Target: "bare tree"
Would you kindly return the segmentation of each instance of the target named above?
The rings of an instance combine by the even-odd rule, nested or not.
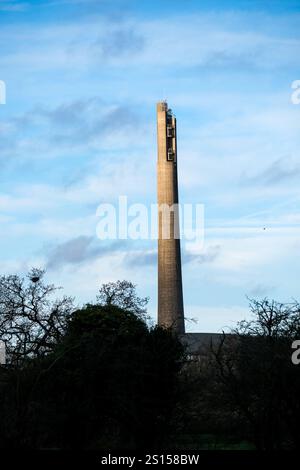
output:
[[[300,307],[297,301],[287,304],[265,299],[260,300],[250,299],[250,308],[253,314],[253,320],[239,322],[237,328],[233,330],[231,335],[224,335],[214,352],[216,376],[216,380],[219,385],[219,398],[229,405],[234,412],[244,417],[250,428],[253,439],[258,449],[273,449],[293,447],[299,445],[300,437],[298,428],[299,416],[299,404],[300,370],[291,363],[291,346],[294,339],[300,334]]]
[[[145,319],[147,311],[146,307],[150,298],[146,297],[142,298],[137,296],[136,291],[136,285],[129,281],[124,280],[122,281],[118,280],[117,282],[112,282],[104,284],[100,287],[99,293],[97,297],[97,301],[101,306],[108,305],[113,305],[117,306],[122,309],[130,311],[140,317]]]
[[[60,300],[55,297],[55,293],[59,289],[52,284],[47,284],[43,282],[44,271],[39,269],[32,269],[25,278],[17,275],[0,276],[0,339],[4,341],[6,345],[7,360],[10,364],[19,365],[27,358],[36,357],[49,353],[65,331],[66,323],[73,310],[73,299],[64,295]]]
[[[259,300],[253,299],[249,299],[249,306],[252,313],[253,317],[249,322],[245,320],[238,323],[237,328],[233,331],[237,335],[253,335],[257,337],[273,338],[280,337],[287,337],[291,338],[298,335],[300,331],[300,304],[296,301],[289,303],[283,303],[266,298]]]

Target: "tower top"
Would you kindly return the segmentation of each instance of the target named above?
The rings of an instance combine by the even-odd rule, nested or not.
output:
[[[168,107],[168,105],[167,101],[161,101],[157,103],[157,113],[162,113],[160,112],[166,113],[170,117],[175,117],[175,116],[171,108]]]
[[[158,113],[160,110],[160,112],[164,111],[168,111],[168,105],[166,101],[162,101],[157,103],[157,109]]]

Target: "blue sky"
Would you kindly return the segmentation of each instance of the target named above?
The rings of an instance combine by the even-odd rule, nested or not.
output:
[[[47,267],[48,280],[64,286],[66,293],[75,296],[79,304],[94,299],[101,282],[129,279],[138,284],[139,294],[151,296],[149,310],[154,319],[156,308],[156,245],[154,241],[115,241],[108,244],[96,239],[96,208],[102,202],[116,202],[119,195],[128,195],[129,201],[149,204],[156,199],[156,159],[155,104],[166,97],[178,119],[178,137],[180,197],[182,203],[203,203],[205,207],[205,247],[190,247],[183,242],[183,275],[186,318],[198,320],[186,324],[190,331],[217,331],[248,315],[247,296],[270,297],[283,301],[299,298],[300,255],[300,188],[299,129],[300,107],[291,102],[292,82],[300,78],[300,1],[183,1],[76,0],[0,1],[0,79],[6,82],[8,103],[0,106],[0,214],[1,230],[0,273],[24,273],[32,266]]]

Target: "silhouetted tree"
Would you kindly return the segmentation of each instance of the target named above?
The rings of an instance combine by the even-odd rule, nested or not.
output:
[[[19,365],[23,363],[25,359],[41,356],[52,350],[54,346],[59,340],[65,331],[67,321],[73,309],[73,300],[69,297],[64,296],[58,300],[55,296],[58,288],[51,284],[47,284],[43,282],[44,270],[32,269],[25,278],[17,275],[0,276],[0,339],[6,342],[7,359],[10,364]]]
[[[215,352],[216,380],[220,385],[218,394],[225,404],[231,407],[232,413],[237,413],[245,419],[251,431],[251,436],[257,447],[261,449],[295,448],[300,442],[299,424],[300,414],[299,398],[300,392],[300,368],[294,365],[291,360],[293,340],[299,336],[300,307],[298,303],[284,304],[265,299],[250,301],[250,307],[254,317],[251,321],[241,321],[230,337],[226,334]]]
[[[146,297],[142,298],[137,295],[136,290],[136,285],[129,281],[125,280],[122,281],[118,280],[117,282],[113,282],[107,283],[102,285],[99,291],[97,298],[97,303],[102,306],[108,306],[113,305],[131,312],[140,317],[146,318],[147,308],[146,309],[149,299],[150,298]]]

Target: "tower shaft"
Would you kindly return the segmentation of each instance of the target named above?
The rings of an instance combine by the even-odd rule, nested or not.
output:
[[[178,193],[177,160],[177,138],[176,119],[164,101],[157,104],[157,129],[158,151],[157,173],[158,189],[158,295],[158,324],[167,328],[171,328],[176,333],[181,334],[185,333],[182,285],[181,260],[179,226]]]

